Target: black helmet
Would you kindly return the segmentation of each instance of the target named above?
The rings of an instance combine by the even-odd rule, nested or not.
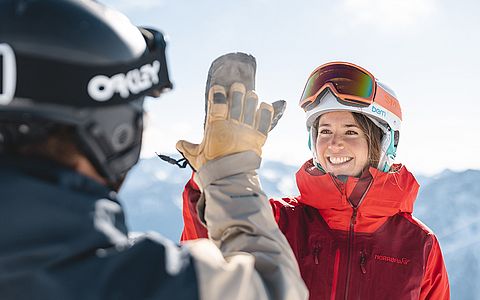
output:
[[[41,140],[52,125],[66,125],[74,128],[78,145],[100,173],[111,183],[118,182],[138,160],[141,145],[143,126],[143,101],[145,96],[157,96],[165,89],[171,88],[165,57],[165,41],[162,34],[152,29],[134,27],[125,16],[96,2],[87,0],[0,0],[0,149],[6,150],[11,145]]]

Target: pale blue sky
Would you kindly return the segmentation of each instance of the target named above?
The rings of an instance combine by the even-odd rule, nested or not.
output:
[[[151,0],[107,0],[102,2],[123,12],[137,25],[147,25],[162,30],[169,38],[167,53],[172,81],[176,84],[174,91],[148,103],[150,129],[146,133],[143,156],[153,156],[155,151],[173,153],[176,140],[183,138],[199,143],[203,131],[204,87],[207,71],[212,60],[224,53],[235,51],[249,52],[257,58],[257,91],[261,100],[271,102],[278,99],[287,99],[288,106],[284,117],[268,139],[264,153],[264,157],[298,165],[310,157],[303,113],[297,104],[307,77],[316,66],[332,60],[349,61],[363,66],[395,90],[403,109],[403,121],[397,161],[403,163],[416,173],[433,174],[447,168],[458,170],[469,168],[480,169],[480,122],[480,98],[475,87],[480,86],[480,2],[472,0],[463,1],[409,0],[337,0],[333,1],[239,0],[177,0],[173,1]]]

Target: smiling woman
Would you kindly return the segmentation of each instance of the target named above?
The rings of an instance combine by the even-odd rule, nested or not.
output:
[[[312,158],[303,165],[296,174],[299,196],[270,200],[277,223],[289,242],[296,256],[302,276],[309,289],[311,299],[449,299],[449,283],[439,244],[433,232],[411,215],[419,186],[412,173],[400,164],[394,164],[399,139],[402,116],[399,103],[393,91],[377,80],[366,70],[351,63],[333,62],[319,67],[310,75],[299,103],[306,113],[306,123],[309,134]],[[194,181],[187,183],[184,201],[185,228],[181,239],[190,239],[208,235],[197,221],[195,207],[200,195]]]
[[[382,134],[381,130],[369,119],[361,114],[352,112],[332,112],[322,115],[314,125],[315,131],[318,132],[317,136],[315,149],[316,153],[322,154],[319,158],[321,166],[324,166],[324,170],[335,175],[359,176],[364,168],[368,166],[376,167],[379,163],[380,157]],[[350,153],[354,155],[343,155]]]

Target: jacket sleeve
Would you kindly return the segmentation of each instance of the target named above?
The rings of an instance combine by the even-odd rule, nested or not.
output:
[[[197,205],[201,195],[200,189],[194,180],[195,173],[193,173],[191,178],[185,185],[182,196],[183,202],[183,208],[182,210],[184,226],[180,241],[183,242],[200,238],[208,238],[208,234],[206,226],[199,219],[197,211]],[[274,199],[270,199],[269,201],[271,205],[275,220],[278,224],[280,220],[281,209],[284,205],[284,201],[278,201]]]
[[[448,278],[446,269],[440,247],[438,241],[432,233],[432,246],[428,258],[422,283],[420,294],[420,299],[425,300],[435,299],[435,300],[439,299],[446,300],[450,299],[450,291]]]
[[[183,200],[183,211],[182,209],[184,226],[183,231],[181,237],[182,242],[195,239],[202,238],[207,238],[208,236],[207,230],[204,224],[201,223],[198,217],[197,209],[196,207],[201,195],[200,189],[193,179],[194,172],[192,177],[187,183],[184,188],[182,196]]]
[[[218,248],[222,255],[216,254],[208,255],[202,249],[203,245],[198,242],[185,243],[191,250],[198,275],[199,291],[203,299],[307,299],[308,292],[301,278],[297,263],[289,244],[279,229],[271,212],[271,206],[262,190],[255,170],[260,166],[260,158],[253,152],[247,151],[208,162],[193,177],[202,192],[197,204],[199,220],[206,225],[210,239]],[[250,293],[240,297],[239,294]]]

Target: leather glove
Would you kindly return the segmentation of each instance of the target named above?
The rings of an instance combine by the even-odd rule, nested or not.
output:
[[[286,105],[285,101],[277,101],[271,105],[263,102],[258,107],[258,95],[253,91],[256,65],[254,57],[243,53],[231,53],[220,57],[213,62],[209,72],[209,76],[207,81],[205,130],[203,139],[200,144],[195,144],[182,140],[177,142],[176,148],[188,161],[194,170],[198,170],[208,161],[228,155],[245,151],[253,151],[260,156],[269,131],[274,127],[282,115]]]

